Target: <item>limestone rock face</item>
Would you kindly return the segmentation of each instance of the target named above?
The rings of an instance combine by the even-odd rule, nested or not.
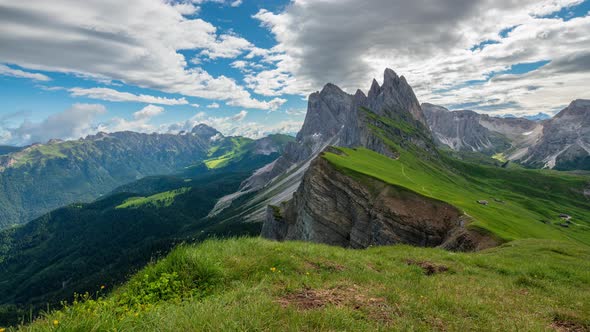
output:
[[[553,168],[563,170],[579,169],[584,170],[590,170],[590,100],[575,100],[567,107],[561,111],[550,120],[545,122],[541,138],[538,143],[531,147],[521,160],[524,164],[535,167]]]
[[[262,231],[263,237],[279,240],[301,240],[353,248],[364,248],[374,245],[387,245],[400,243],[430,247],[439,246],[450,249],[472,250],[490,246],[493,242],[467,230],[465,226],[469,219],[454,207],[444,202],[429,198],[403,188],[389,185],[374,179],[368,178],[361,182],[339,172],[320,156],[315,159],[306,173],[301,184],[291,200],[278,206],[268,206],[266,213],[266,218]]]
[[[490,130],[480,123],[482,115],[472,111],[467,110],[461,111],[449,111],[445,108],[440,106],[424,103],[422,106],[426,119],[435,139],[439,145],[445,145],[457,151],[494,152],[504,150],[510,147],[508,139],[496,132]]]
[[[449,111],[443,107],[425,103],[421,105],[430,128],[437,143],[458,151],[476,151],[490,154],[500,152],[509,160],[517,161],[527,166],[538,168],[547,168],[563,170],[590,170],[590,100],[575,100],[566,108],[550,119],[539,121],[535,121],[524,118],[506,118],[493,117],[467,110],[455,111]]]
[[[255,196],[240,208],[248,211],[245,215],[241,213],[240,218],[252,221],[263,221],[267,204],[276,204],[291,197],[298,186],[310,162],[327,146],[357,147],[361,146],[391,157],[395,157],[395,152],[390,150],[380,137],[375,135],[369,126],[382,126],[384,125],[367,114],[369,113],[384,117],[408,117],[426,128],[426,120],[414,93],[404,77],[399,77],[390,69],[385,69],[382,87],[375,80],[367,96],[360,89],[352,96],[333,84],[327,84],[321,91],[312,93],[309,97],[306,117],[303,125],[294,142],[289,143],[283,154],[279,159],[257,171],[241,185],[239,192],[223,198],[219,202],[209,215],[216,216],[230,206],[232,201],[239,197],[256,192]],[[423,145],[428,144],[418,142],[422,139],[429,141],[430,137],[413,138],[413,142]]]
[[[211,127],[204,124],[198,124],[193,128],[191,132],[193,135],[198,137],[204,140],[209,140],[217,135],[221,135],[221,133],[215,129]]]
[[[392,106],[397,106],[411,113],[415,119],[419,121],[426,126],[427,122],[420,105],[412,89],[403,76],[399,77],[394,71],[389,68],[385,70],[384,75],[383,85],[381,86],[374,80],[368,95],[368,102],[367,107],[375,112],[379,114],[384,109],[386,109]]]

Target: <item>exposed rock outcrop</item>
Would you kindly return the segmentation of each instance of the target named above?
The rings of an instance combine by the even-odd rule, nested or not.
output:
[[[422,107],[430,129],[439,145],[443,145],[458,151],[472,151],[492,154],[498,152],[509,151],[510,159],[514,159],[526,152],[526,148],[536,142],[541,134],[543,126],[541,123],[521,118],[498,118],[468,110],[450,111],[443,107],[426,103],[422,103]]]
[[[311,161],[327,146],[357,147],[362,146],[388,156],[395,157],[395,152],[368,126],[381,127],[385,126],[379,118],[403,117],[415,126],[426,128],[426,120],[415,95],[404,77],[399,77],[392,69],[385,69],[382,86],[375,79],[367,96],[360,89],[352,96],[333,84],[327,84],[321,91],[312,93],[309,97],[306,118],[296,140],[287,146],[283,155],[279,159],[257,171],[243,183],[239,191],[221,199],[211,212],[210,217],[216,216],[229,207],[234,200],[245,195],[257,193],[239,207],[240,211],[231,215],[250,221],[263,221],[267,203],[275,205],[290,198],[298,186]],[[432,138],[401,131],[397,134],[406,138],[408,142],[426,147]]]
[[[467,250],[480,249],[494,245],[494,241],[470,230],[465,227],[469,220],[461,211],[445,202],[426,197],[404,188],[390,185],[366,176],[360,181],[339,172],[326,160],[320,156],[314,160],[305,175],[301,184],[291,200],[278,206],[268,206],[266,213],[266,219],[262,231],[262,236],[278,240],[302,240],[354,248],[364,248],[374,245],[387,245],[401,243],[429,247],[440,246],[448,249]]]
[[[534,167],[552,168],[562,170],[569,170],[573,169],[590,170],[590,100],[575,100],[567,107],[561,111],[550,120],[545,122],[540,140],[533,146],[520,158],[522,163]]]
[[[434,137],[439,145],[443,145],[458,151],[474,151],[492,154],[502,152],[507,160],[517,161],[527,166],[538,168],[548,168],[562,170],[590,170],[590,100],[575,100],[566,108],[552,118],[541,121],[535,121],[524,118],[506,118],[493,117],[467,110],[455,111],[449,111],[443,107],[426,103],[422,104],[423,111]]]

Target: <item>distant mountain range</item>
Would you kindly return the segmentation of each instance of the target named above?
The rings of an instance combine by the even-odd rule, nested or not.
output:
[[[276,135],[257,140],[241,137],[223,137],[216,129],[203,125],[198,125],[190,133],[174,134],[145,134],[133,132],[101,133],[72,141],[51,140],[46,144],[35,144],[22,149],[3,149],[9,153],[0,156],[0,228],[26,222],[56,208],[75,202],[88,202],[108,193],[118,186],[147,176],[175,173],[187,168],[195,172],[224,166],[250,154],[258,155],[270,161],[281,153],[285,143],[293,138],[283,135]]]
[[[92,203],[75,202],[47,213],[23,225],[0,230],[0,325],[20,321],[24,311],[44,309],[48,304],[57,305],[64,299],[71,300],[74,293],[83,293],[107,284],[109,289],[154,258],[164,254],[177,243],[198,241],[213,236],[221,237],[259,234],[261,225],[257,224],[218,224],[216,219],[206,217],[219,198],[237,190],[239,186],[253,171],[274,160],[283,152],[285,144],[293,140],[291,136],[273,135],[257,140],[240,137],[222,137],[212,128],[200,124],[192,133],[178,136],[155,136],[130,133],[97,135],[114,141],[105,146],[117,148],[123,139],[129,143],[129,137],[152,139],[150,147],[161,151],[164,147],[179,149],[190,144],[206,144],[208,151],[194,153],[195,160],[184,159],[189,167],[178,169],[175,174],[150,176],[119,186]],[[86,138],[84,145],[96,141],[96,137]],[[140,164],[144,165],[154,160],[146,157]],[[195,145],[195,151],[202,151],[202,145]]]
[[[539,112],[539,113],[532,115],[523,115],[519,116],[511,114],[498,115],[500,116],[497,117],[508,118],[522,118],[533,121],[541,121],[550,119],[551,117],[550,115],[545,113]]]
[[[471,151],[494,155],[501,160],[515,161],[528,167],[539,168],[547,168],[561,170],[590,170],[590,100],[576,100],[552,118],[540,121],[535,121],[523,118],[493,117],[467,110],[459,111],[449,111],[443,107],[430,104],[422,104],[422,108],[426,117],[430,128],[438,144],[459,151]]]

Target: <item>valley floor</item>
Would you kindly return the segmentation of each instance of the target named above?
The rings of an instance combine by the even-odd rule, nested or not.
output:
[[[588,331],[590,325],[590,248],[569,242],[546,240],[517,240],[495,248],[475,253],[460,253],[399,245],[356,250],[299,242],[277,243],[255,237],[225,240],[210,240],[195,246],[180,246],[165,259],[142,270],[123,286],[109,293],[110,284],[93,295],[82,296],[85,300],[46,315],[32,324],[19,327],[21,331],[217,331],[221,330],[262,331],[374,331],[378,330],[457,331],[475,330],[486,331]]]

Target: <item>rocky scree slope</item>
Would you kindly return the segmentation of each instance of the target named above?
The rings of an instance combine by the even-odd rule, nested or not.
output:
[[[543,128],[542,135],[538,142],[529,148],[526,154],[520,158],[520,162],[531,167],[535,167],[550,168],[560,170],[590,170],[590,100],[575,100],[567,107],[561,111],[550,120],[543,123]]]
[[[498,153],[501,158],[518,162],[526,166],[536,168],[545,168],[561,170],[590,170],[590,100],[575,100],[566,108],[552,118],[541,121],[535,121],[522,118],[503,118],[493,117],[467,110],[450,111],[443,107],[426,103],[422,104],[422,108],[426,117],[428,124],[438,145],[445,146],[457,151],[469,151],[480,152],[490,155]]]
[[[506,152],[511,155],[512,160],[522,154],[522,150],[535,143],[542,133],[543,124],[522,118],[499,118],[477,113],[469,110],[450,111],[443,107],[423,102],[422,108],[427,119],[428,124],[438,145],[445,146],[457,151],[481,152],[489,155],[501,152]]]

